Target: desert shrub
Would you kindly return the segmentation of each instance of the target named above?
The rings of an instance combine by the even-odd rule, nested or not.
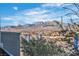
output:
[[[29,42],[27,42],[27,41],[23,39],[22,44],[23,42],[24,50],[24,54],[27,56],[57,56],[58,55],[59,56],[66,55],[64,51],[64,50],[61,49],[63,48],[58,47],[52,42],[46,42],[45,40],[39,41],[41,40],[36,40],[34,39]]]

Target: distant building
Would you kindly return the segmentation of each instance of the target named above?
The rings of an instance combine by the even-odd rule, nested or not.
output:
[[[20,56],[20,33],[12,32],[6,32],[0,31],[0,48],[4,50],[8,55],[16,56]]]

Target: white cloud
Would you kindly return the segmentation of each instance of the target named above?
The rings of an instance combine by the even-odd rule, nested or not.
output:
[[[51,7],[55,6],[59,7],[63,5],[65,3],[46,3],[48,4],[43,4],[42,7]]]
[[[38,8],[33,8],[35,9],[31,9],[23,11],[22,14],[26,15],[30,15],[28,16],[32,15],[36,15],[43,14],[49,11],[44,9]]]
[[[14,6],[13,9],[17,11],[18,9],[18,7]]]
[[[13,20],[13,18],[9,17],[1,17],[1,20]]]
[[[17,26],[19,24],[16,22],[12,22],[10,23],[1,23],[1,26],[7,26],[5,25],[9,26],[7,25],[12,26]]]
[[[35,11],[34,12],[26,13],[26,15],[34,15],[40,13]]]
[[[42,11],[31,11],[25,14],[26,15],[35,15],[42,14],[48,11],[44,10]]]
[[[69,7],[74,8],[73,5],[73,3],[48,3],[44,4],[41,6],[46,8],[47,7],[59,7],[60,8],[65,7]]]

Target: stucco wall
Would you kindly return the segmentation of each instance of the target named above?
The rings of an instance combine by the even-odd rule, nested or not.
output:
[[[9,53],[15,56],[19,56],[20,54],[20,34],[15,32],[1,32],[1,41],[3,44],[3,49]]]

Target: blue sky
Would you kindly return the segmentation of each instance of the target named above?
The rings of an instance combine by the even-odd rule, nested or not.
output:
[[[57,3],[52,3],[54,4],[48,3],[22,3],[24,4],[20,3],[2,3],[4,4],[0,4],[0,15],[1,19],[0,20],[1,26],[14,25],[18,26],[16,25],[20,24],[24,25],[25,24],[32,23],[42,21],[51,21],[56,20],[60,21],[61,20],[61,16],[63,16],[65,17],[63,18],[64,20],[64,22],[69,22],[69,20],[67,20],[71,17],[68,17],[64,16],[64,15],[68,13],[73,13],[69,10],[67,10],[61,7],[66,7],[71,8],[75,10],[77,9],[71,4]],[[76,17],[78,16],[73,16]]]

